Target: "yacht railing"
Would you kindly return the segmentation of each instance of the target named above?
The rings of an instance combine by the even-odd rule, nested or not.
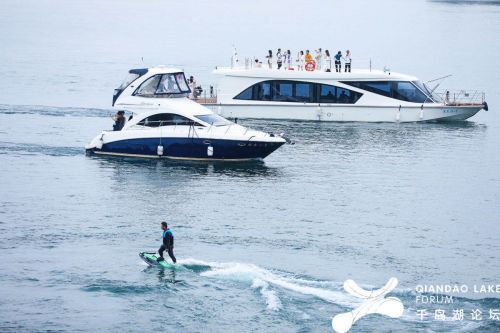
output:
[[[256,57],[246,57],[241,61],[235,62],[231,58],[231,66],[228,67],[220,66],[216,68],[222,69],[226,68],[231,69],[238,69],[245,70],[258,68],[261,69],[270,69],[266,58],[265,57],[261,60]],[[367,68],[371,71],[373,67],[373,63],[372,58],[355,58],[351,63],[351,69],[353,65],[357,68]],[[290,65],[291,69],[305,71],[305,68],[299,69],[299,67],[304,67],[306,62],[299,63],[293,55]],[[314,62],[316,66],[314,71],[326,71],[327,63],[323,55],[321,62],[322,66],[318,66],[313,54],[313,62]],[[331,71],[335,72],[335,63],[334,54],[331,55]],[[277,59],[273,56],[272,63],[272,69],[277,69]],[[281,69],[288,69],[288,63],[284,61]],[[342,58],[341,63],[342,69],[345,69],[345,62]],[[384,66],[383,70],[390,72],[390,69]]]
[[[194,92],[190,93],[188,97],[192,100],[199,103],[204,104],[216,104],[217,102],[217,87],[213,85],[207,85],[209,86],[201,85],[197,85]]]
[[[443,103],[447,105],[453,106],[470,105],[477,105],[485,103],[485,94],[483,91],[475,90],[460,90],[454,91],[446,90],[444,91],[434,92],[432,97],[437,98]]]

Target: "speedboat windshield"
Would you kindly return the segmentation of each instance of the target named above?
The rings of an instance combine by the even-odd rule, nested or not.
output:
[[[214,114],[208,114],[204,115],[200,115],[194,116],[204,122],[214,126],[224,126],[232,124],[230,121],[218,115]]]

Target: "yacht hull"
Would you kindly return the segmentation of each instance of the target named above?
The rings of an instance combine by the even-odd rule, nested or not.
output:
[[[363,106],[359,105],[345,106],[294,104],[269,105],[249,104],[222,104],[214,105],[206,104],[205,106],[224,117],[238,118],[299,120],[343,122],[415,122],[438,121],[463,121],[473,116],[483,108],[483,105],[465,106],[445,106],[441,105],[437,106],[405,106]]]
[[[257,160],[263,159],[281,146],[283,142],[250,141],[217,139],[152,137],[153,138],[138,138],[119,140],[105,143],[99,148],[96,146],[87,147],[88,152],[100,155],[108,155],[138,157],[149,158],[163,158],[187,160],[219,160],[234,161]],[[163,148],[158,149],[159,145]]]

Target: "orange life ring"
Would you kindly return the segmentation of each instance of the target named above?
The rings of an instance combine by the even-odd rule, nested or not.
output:
[[[307,61],[305,64],[305,70],[308,71],[314,71],[316,67],[316,65],[315,61],[314,61],[310,60],[312,61]]]

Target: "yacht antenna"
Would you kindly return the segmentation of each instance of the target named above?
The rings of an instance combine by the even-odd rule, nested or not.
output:
[[[239,60],[238,59],[238,55],[237,50],[234,44],[232,45],[233,49],[233,55],[231,59],[231,68],[239,66],[238,65]]]
[[[447,75],[434,79],[427,81],[424,83],[428,83],[436,81],[445,79],[452,76],[452,74],[448,74],[450,75]]]
[[[452,76],[452,74],[448,74],[450,75],[447,75],[434,79],[424,82],[423,84],[427,89],[427,84],[431,82],[433,82],[443,80],[447,78]],[[431,90],[430,88],[429,95],[431,95],[427,97],[425,101],[427,101],[428,98],[430,98],[430,96],[433,96],[434,91],[439,87],[442,82],[438,82]]]

